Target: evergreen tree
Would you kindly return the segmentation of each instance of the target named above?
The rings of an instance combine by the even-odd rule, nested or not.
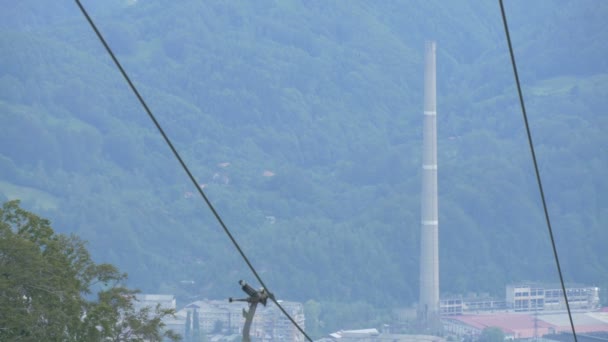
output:
[[[192,340],[198,342],[202,341],[201,340],[201,335],[200,328],[199,315],[198,310],[195,308],[193,315],[193,332],[192,336],[193,336]]]
[[[479,337],[478,341],[481,342],[502,342],[505,340],[505,336],[503,331],[500,328],[496,327],[488,327],[484,329]]]
[[[186,342],[190,342],[191,340],[191,327],[192,323],[191,312],[187,310],[187,314],[185,326],[185,340]]]

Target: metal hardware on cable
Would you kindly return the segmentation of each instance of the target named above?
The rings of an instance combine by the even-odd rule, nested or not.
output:
[[[245,321],[242,333],[243,336],[242,339],[243,342],[250,342],[250,330],[254,315],[255,315],[257,304],[260,303],[266,306],[268,298],[274,296],[263,288],[256,290],[252,287],[242,280],[239,280],[239,284],[241,285],[243,291],[248,294],[248,298],[240,299],[229,298],[230,303],[237,301],[245,302],[249,303],[249,310],[243,309],[243,316],[245,319]]]

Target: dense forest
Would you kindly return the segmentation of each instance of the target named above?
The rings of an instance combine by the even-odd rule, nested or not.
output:
[[[438,130],[441,291],[446,294],[487,293],[503,297],[506,283],[527,280],[554,282],[558,280],[518,101],[498,4],[493,2],[447,1],[205,1],[112,0],[82,1],[215,206],[273,292],[283,298],[322,307],[315,324],[330,328],[372,320],[359,314],[415,304],[418,292],[418,274],[423,62],[424,40],[438,41]],[[0,200],[20,198],[23,206],[52,220],[54,229],[82,237],[97,262],[113,263],[128,273],[131,284],[147,292],[176,294],[183,305],[193,298],[225,298],[238,294],[237,280],[253,278],[120,75],[74,3],[25,0],[4,5],[0,19]],[[607,1],[524,1],[509,1],[506,8],[557,246],[566,281],[608,287],[608,150],[608,116]]]

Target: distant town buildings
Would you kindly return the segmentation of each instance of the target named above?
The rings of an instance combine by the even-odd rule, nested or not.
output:
[[[445,339],[441,337],[428,335],[417,335],[399,334],[381,333],[376,329],[370,329],[348,330],[343,330],[329,334],[329,336],[315,341],[316,342],[445,342]]]
[[[159,304],[160,309],[176,309],[176,300],[175,296],[171,295],[157,294],[135,294],[134,309],[137,310],[147,307],[154,311]]]
[[[506,287],[506,303],[508,308],[517,311],[561,310],[566,310],[566,305],[563,293],[561,286],[557,284],[551,285],[546,285],[534,283],[511,284]],[[566,292],[570,309],[594,309],[598,308],[600,303],[599,294],[599,288],[595,287],[578,285],[579,286],[567,286]]]
[[[440,300],[440,311],[442,316],[459,315],[466,313],[489,312],[510,310],[518,312],[527,312],[557,310],[565,310],[566,308],[563,293],[559,285],[551,285],[535,283],[522,283],[518,284],[511,284],[506,286],[506,294],[504,299],[492,297],[487,294],[479,295],[459,296],[444,298]],[[571,285],[566,289],[569,304],[571,309],[586,309],[590,310],[597,309],[600,303],[599,291],[598,287],[579,285]]]
[[[177,312],[174,320],[166,322],[168,327],[185,337],[187,331],[194,331],[186,328],[187,317],[189,312],[191,319],[198,316],[198,326],[201,332],[211,340],[215,339],[221,341],[234,339],[240,342],[244,322],[243,309],[247,308],[246,303],[240,302],[229,303],[228,300],[202,300],[190,303]],[[304,337],[271,301],[266,307],[258,305],[251,329],[251,337],[256,341],[291,341],[296,342],[305,341]],[[301,327],[305,328],[305,319],[303,305],[297,302],[282,301],[281,305]]]
[[[247,309],[247,304],[243,302],[236,302],[230,303],[226,300],[203,300],[190,303],[183,308],[177,311],[175,317],[166,317],[163,321],[167,330],[172,330],[184,337],[184,341],[193,341],[194,331],[200,336],[206,336],[208,341],[218,342],[229,341],[241,341],[244,322],[243,309]],[[271,301],[266,307],[258,305],[251,329],[251,338],[257,342],[283,341],[296,342],[302,342],[306,339]],[[176,309],[176,300],[174,295],[150,294],[137,294],[134,303],[134,309],[139,310],[148,307],[152,313],[158,305],[162,309]],[[303,305],[298,302],[280,301],[281,305],[301,327],[305,329],[305,318]],[[192,321],[198,317],[198,324]],[[191,323],[190,328],[186,327],[187,322]]]
[[[566,309],[566,305],[561,286],[536,283],[531,282],[506,285],[505,299],[493,298],[487,295],[445,298],[440,301],[443,325],[445,333],[467,338],[476,338],[485,328],[495,327],[499,328],[505,333],[506,339],[516,339],[539,338],[546,335],[558,335],[572,331]],[[569,304],[572,311],[577,333],[594,334],[608,331],[608,312],[599,311],[600,304],[599,287],[576,285],[569,285],[566,289]]]
[[[507,340],[537,338],[550,334],[570,333],[571,329],[568,316],[566,312],[540,313],[525,313],[510,312],[470,314],[465,315],[444,317],[443,321],[445,333],[462,337],[466,339],[474,339],[481,334],[484,329],[494,327],[501,329],[504,333]],[[572,315],[576,326],[577,334],[587,334],[603,332],[608,332],[608,314],[597,312],[577,312]]]
[[[460,296],[444,298],[440,300],[440,312],[442,316],[457,315],[474,312],[485,311],[493,311],[506,309],[506,300],[492,297],[487,294],[478,295]]]
[[[569,319],[565,310],[565,303],[561,287],[530,282],[506,285],[504,298],[494,298],[486,294],[481,294],[443,298],[440,302],[443,330],[443,336],[456,336],[467,339],[474,339],[481,334],[484,329],[492,327],[500,328],[508,339],[521,339],[541,337],[546,335],[559,336],[570,332]],[[209,341],[219,342],[232,341],[240,341],[245,320],[242,310],[247,309],[247,303],[243,302],[230,303],[226,300],[202,300],[192,302],[176,312],[175,317],[164,318],[166,329],[170,329],[185,337],[184,341],[194,341],[186,338],[195,331]],[[577,333],[586,334],[608,333],[608,309],[600,310],[600,291],[598,287],[578,285],[569,285],[566,290],[570,306],[573,312]],[[435,336],[396,334],[395,331],[405,331],[398,326],[399,322],[416,319],[416,313],[406,310],[398,315],[394,326],[385,325],[381,332],[376,329],[341,330],[328,335],[316,342],[380,342],[384,341],[399,342],[445,342],[444,338]],[[267,306],[258,306],[251,328],[252,341],[260,342],[283,341],[304,342],[305,338],[271,301]],[[136,309],[149,308],[176,309],[176,298],[172,295],[148,294],[138,294],[134,303]],[[303,305],[297,302],[282,301],[281,305],[301,327],[305,329],[305,315]],[[409,330],[405,324],[405,330]]]

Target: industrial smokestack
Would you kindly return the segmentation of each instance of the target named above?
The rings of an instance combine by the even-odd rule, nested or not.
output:
[[[436,42],[426,42],[425,47],[424,113],[422,174],[421,217],[420,280],[420,292],[418,308],[418,317],[425,330],[436,333],[440,329],[439,308],[439,267],[438,244],[438,201],[437,178],[437,144],[436,121]]]

